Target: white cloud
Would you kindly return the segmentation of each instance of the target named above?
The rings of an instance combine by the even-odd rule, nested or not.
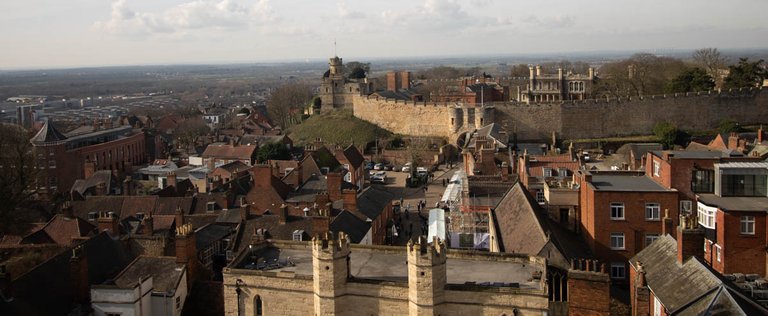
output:
[[[368,16],[366,14],[360,11],[349,10],[346,1],[342,1],[337,3],[337,9],[338,15],[340,18],[347,19],[364,19]]]
[[[259,25],[275,20],[267,0],[260,0],[253,4],[249,5],[237,0],[195,0],[180,4],[157,13],[151,12],[137,12],[129,8],[126,4],[126,0],[115,0],[112,5],[112,10],[109,21],[96,21],[94,27],[111,33],[120,34],[182,34],[190,30],[210,29],[223,30],[235,30],[245,28],[251,25]]]
[[[547,16],[539,17],[531,15],[524,19],[524,22],[543,27],[547,28],[556,29],[565,28],[574,26],[576,21],[574,17],[569,15],[563,15]]]

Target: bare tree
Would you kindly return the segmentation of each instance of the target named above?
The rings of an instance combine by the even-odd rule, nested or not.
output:
[[[717,48],[703,48],[701,49],[695,50],[692,57],[697,65],[707,71],[709,75],[715,77],[719,69],[724,68],[725,64],[725,58],[721,54]]]
[[[312,99],[313,95],[311,86],[304,84],[294,84],[279,86],[272,92],[267,101],[267,111],[273,123],[278,123],[284,129],[292,125],[300,122],[304,107],[306,107]]]
[[[198,116],[188,118],[179,124],[174,131],[174,135],[179,147],[184,148],[189,153],[190,148],[195,146],[201,136],[207,135],[210,131],[210,129],[206,124],[202,117]]]
[[[34,189],[37,173],[32,147],[29,141],[29,136],[21,126],[0,123],[0,172],[0,235],[7,233],[17,234],[26,232],[26,228],[24,224],[29,223],[31,214],[24,210],[25,204],[30,201],[35,193]]]

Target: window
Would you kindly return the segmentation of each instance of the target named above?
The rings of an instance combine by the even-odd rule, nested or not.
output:
[[[569,176],[568,175],[568,170],[565,168],[559,168],[558,171],[558,176],[563,177]]]
[[[302,241],[303,239],[303,235],[304,231],[302,230],[295,230],[293,233],[293,241]]]
[[[624,279],[626,270],[624,263],[616,262],[612,263],[611,262],[610,268],[611,278],[616,279]]]
[[[660,175],[660,163],[657,161],[653,161],[653,174],[654,176],[659,177]]]
[[[145,216],[146,215],[142,212],[137,212],[136,215],[136,219],[140,221],[144,221],[143,220]]]
[[[612,250],[624,250],[625,248],[624,237],[624,233],[611,233],[610,237],[611,247]]]
[[[255,316],[262,316],[263,314],[263,303],[259,295],[257,295],[254,300],[255,310]]]
[[[716,208],[707,206],[701,203],[697,203],[698,219],[698,223],[706,228],[715,229],[715,214],[717,210]]]
[[[624,203],[618,202],[612,202],[610,205],[611,215],[611,219],[614,220],[624,220]]]
[[[645,245],[646,247],[650,245],[659,238],[659,234],[655,234],[655,233],[653,234],[646,234],[645,237]]]
[[[215,207],[216,203],[214,202],[207,202],[206,206],[207,208],[205,209],[209,212],[211,212],[215,210]]]
[[[754,174],[749,174],[745,175],[739,174],[728,174],[722,175],[722,179],[720,191],[720,195],[724,197],[727,196],[756,196],[765,197],[768,192],[768,185],[766,175]]]
[[[545,195],[543,191],[541,190],[540,190],[536,192],[536,199],[539,204],[544,204],[546,201]]]
[[[660,220],[660,207],[659,203],[646,203],[645,208],[645,216],[646,220]]]
[[[715,253],[717,262],[721,262],[721,247],[719,245],[715,244]]]
[[[683,214],[691,214],[692,208],[692,201],[690,200],[681,200],[680,203],[680,213]]]
[[[754,235],[755,233],[755,217],[753,216],[741,216],[741,222],[740,220],[741,226],[741,234]]]
[[[700,193],[708,193],[714,191],[714,170],[693,170],[692,175],[692,183],[691,188],[693,192]]]
[[[176,308],[177,310],[181,308],[181,298],[179,295],[177,298],[176,296],[175,302]]]
[[[543,173],[544,177],[552,177],[552,170],[551,168],[543,167]]]
[[[97,216],[98,217],[96,212],[89,212],[88,215],[88,221],[93,221],[97,220]]]

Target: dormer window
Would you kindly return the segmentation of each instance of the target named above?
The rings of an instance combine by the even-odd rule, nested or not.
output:
[[[97,213],[95,212],[89,212],[88,215],[88,221],[96,221],[98,217]]]
[[[304,231],[302,230],[295,230],[293,233],[293,241],[303,241],[303,235]]]
[[[215,209],[216,202],[207,202],[206,207],[206,211],[211,212],[213,212]]]
[[[552,177],[552,170],[551,168],[543,167],[543,176],[546,177]]]
[[[142,221],[144,219],[145,215],[143,212],[137,212],[135,217],[140,221]]]

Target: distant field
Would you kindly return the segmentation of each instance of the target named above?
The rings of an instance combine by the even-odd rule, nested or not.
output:
[[[301,145],[312,142],[319,137],[327,144],[340,144],[344,146],[348,145],[353,142],[362,149],[368,143],[373,141],[377,138],[391,137],[391,133],[377,126],[354,117],[351,110],[338,110],[331,112],[313,116],[302,123],[292,127],[288,131],[288,135],[297,145]]]

